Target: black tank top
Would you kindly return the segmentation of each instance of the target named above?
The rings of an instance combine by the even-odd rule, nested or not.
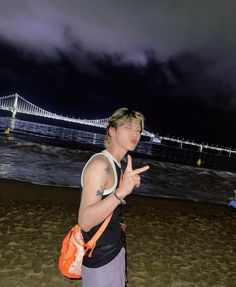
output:
[[[120,224],[121,208],[119,204],[114,211],[110,221],[103,233],[98,240],[92,254],[92,257],[90,257],[86,254],[83,258],[83,265],[87,267],[93,268],[97,268],[102,266],[108,263],[116,257],[124,245],[124,233],[121,229]],[[88,232],[81,231],[83,235],[85,243],[90,240],[100,227],[102,223],[94,227]],[[120,176],[121,176],[121,170],[114,161],[117,174],[118,182],[116,188],[118,188]],[[106,195],[101,198],[104,199],[107,195]]]

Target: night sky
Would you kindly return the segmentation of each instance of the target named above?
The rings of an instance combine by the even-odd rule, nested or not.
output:
[[[142,111],[146,118],[146,129],[164,136],[172,136],[236,149],[236,18],[236,1],[150,0],[121,0],[117,1],[103,0],[98,1],[84,0],[0,0],[0,97],[8,95],[16,92],[29,101],[42,108],[55,113],[84,118],[106,118],[116,109],[123,106]]]

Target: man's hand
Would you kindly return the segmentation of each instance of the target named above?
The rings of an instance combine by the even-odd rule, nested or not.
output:
[[[123,180],[117,192],[117,194],[123,198],[132,192],[133,188],[136,187],[138,188],[139,187],[141,182],[141,176],[140,178],[139,174],[149,169],[149,166],[146,166],[133,170],[132,165],[132,160],[130,155],[128,155],[127,165],[123,176]]]
[[[124,233],[126,229],[126,224],[122,223],[120,223],[120,224],[121,229]]]

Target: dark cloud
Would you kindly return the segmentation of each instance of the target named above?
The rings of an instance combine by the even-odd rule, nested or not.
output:
[[[147,129],[165,135],[179,136],[200,141],[225,144],[234,142],[230,134],[235,132],[234,117],[235,109],[232,108],[233,91],[229,83],[220,81],[216,78],[209,77],[208,70],[213,63],[190,53],[186,53],[170,58],[167,62],[159,61],[153,51],[146,52],[146,62],[145,66],[132,63],[124,63],[122,55],[103,54],[99,56],[90,52],[80,51],[84,58],[85,67],[92,67],[93,73],[89,70],[79,66],[77,62],[73,62],[72,56],[58,50],[58,57],[52,61],[40,61],[33,55],[29,54],[25,55],[21,49],[17,49],[10,45],[0,45],[0,54],[5,56],[1,61],[0,77],[1,81],[1,96],[11,93],[17,92],[38,106],[53,112],[67,114],[71,116],[92,118],[108,116],[117,107],[125,106],[143,111],[147,119]],[[219,138],[219,133],[225,137]]]
[[[187,50],[195,51],[217,49],[234,55],[236,41],[234,36],[235,18],[234,13],[236,6],[235,1],[194,1],[182,0],[177,2],[168,0],[152,0],[148,1],[142,0],[134,1],[115,1],[103,0],[95,3],[90,0],[67,0],[44,0],[40,1],[32,0],[1,0],[0,5],[0,33],[11,40],[22,44],[49,51],[56,51],[56,48],[67,49],[69,44],[64,34],[65,27],[72,27],[74,35],[82,41],[86,48],[95,51],[117,52],[129,55],[140,53],[151,47],[161,56],[166,57]]]

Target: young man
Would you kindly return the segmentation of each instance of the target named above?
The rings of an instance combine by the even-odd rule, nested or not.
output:
[[[140,139],[141,133],[144,127],[144,116],[139,112],[131,111],[126,108],[120,108],[113,113],[108,122],[107,129],[107,139],[105,143],[106,148],[102,153],[96,154],[88,161],[83,170],[81,177],[81,183],[83,188],[78,220],[84,237],[85,242],[92,238],[101,225],[104,220],[112,213],[112,217],[107,227],[97,242],[92,254],[92,257],[84,256],[82,270],[82,281],[83,287],[111,287],[124,287],[126,282],[125,269],[124,234],[120,224],[120,206],[125,203],[126,196],[130,194],[134,187],[140,187],[141,178],[139,174],[150,168],[147,166],[133,170],[131,156],[127,155],[127,165],[123,175],[123,179],[119,186],[119,179],[121,175],[121,161],[128,151],[133,151],[137,145]]]

